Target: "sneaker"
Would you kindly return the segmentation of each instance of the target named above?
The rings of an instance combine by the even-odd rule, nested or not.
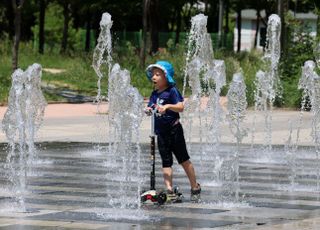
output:
[[[190,198],[192,202],[199,202],[201,199],[200,195],[201,193],[201,187],[199,183],[198,184],[198,188],[196,189],[191,189],[191,198]]]
[[[166,193],[169,194],[174,194],[174,191],[169,189],[167,189]]]
[[[166,193],[168,198],[169,198],[169,200],[175,199],[176,197],[176,195],[174,191],[173,190],[169,190],[169,188]]]
[[[176,192],[171,190],[167,190],[167,194],[166,192],[167,197],[167,201],[170,202],[174,203],[178,203],[182,202],[182,194],[180,193],[176,193]]]

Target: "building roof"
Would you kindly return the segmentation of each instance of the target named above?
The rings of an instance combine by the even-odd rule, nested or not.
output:
[[[307,12],[309,13],[296,13],[296,18],[299,19],[312,19],[317,20],[317,18],[318,16],[312,12]],[[293,12],[292,13],[293,15]]]
[[[241,11],[241,15],[242,19],[256,19],[256,10],[254,9],[245,9]],[[317,18],[318,16],[312,12],[307,12],[309,13],[296,13],[295,17],[298,19],[308,19],[317,20]],[[260,13],[261,17],[264,18],[266,17],[266,13],[265,10],[261,10]],[[234,18],[238,17],[237,16],[237,13],[235,13],[231,16]],[[289,11],[293,16],[294,12],[293,11]]]
[[[256,19],[257,17],[256,12],[258,12],[254,9],[245,9],[241,11],[241,17],[244,19]],[[266,17],[266,15],[265,10],[261,10],[260,13],[261,17]],[[234,18],[238,17],[237,16],[237,13],[235,13],[231,16]]]

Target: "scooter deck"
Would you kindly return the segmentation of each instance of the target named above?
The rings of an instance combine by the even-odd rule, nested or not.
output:
[[[183,198],[183,197],[182,193],[170,193],[160,192],[158,195],[158,199],[157,199],[159,204],[172,203],[181,203]]]
[[[183,197],[182,193],[168,193],[161,191],[157,192],[156,190],[151,190],[144,192],[141,196],[141,203],[145,204],[150,203],[161,205],[168,203],[180,203],[183,201]]]

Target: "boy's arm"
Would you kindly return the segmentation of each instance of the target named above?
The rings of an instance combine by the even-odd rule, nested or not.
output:
[[[184,106],[183,102],[179,102],[176,104],[166,104],[162,106],[163,105],[160,105],[157,107],[158,111],[162,114],[164,114],[168,109],[175,112],[183,112],[184,108]]]

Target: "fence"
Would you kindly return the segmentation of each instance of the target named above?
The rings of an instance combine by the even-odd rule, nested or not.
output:
[[[142,41],[142,32],[140,31],[131,32],[125,31],[117,31],[112,33],[112,37],[114,45],[118,45],[125,46],[126,42],[130,42],[134,47],[140,48]],[[220,40],[218,33],[210,33],[212,41],[213,49],[217,49],[221,47],[224,47],[229,50],[233,50],[233,45],[234,37],[233,33],[228,33],[225,38],[223,34]],[[69,38],[69,42],[73,45],[73,49],[78,50],[83,50],[85,45],[86,34],[86,30],[82,29],[77,31],[79,36],[77,36],[79,40],[76,39],[76,37],[72,38]],[[174,32],[159,32],[159,47],[166,47],[169,40],[175,41],[176,33]],[[53,44],[47,42],[45,45],[45,49],[56,50],[60,50],[60,40],[56,40]],[[187,37],[187,32],[180,32],[179,37],[179,44],[185,44]],[[95,47],[97,38],[96,39],[94,31],[91,31],[90,48],[92,49]],[[39,38],[35,37],[33,44],[34,49],[38,49],[38,39]]]
[[[117,31],[113,33],[113,38],[115,42],[119,42],[120,45],[126,43],[124,42],[129,41],[132,45],[136,47],[140,47],[142,43],[142,32],[140,32]],[[224,35],[222,35],[220,40],[218,33],[210,33],[212,41],[213,49],[218,49],[216,48],[224,47],[231,50],[233,49],[233,40],[234,38],[233,33],[228,33],[225,40],[224,39]],[[175,41],[176,36],[176,32],[159,32],[159,47],[167,47],[167,43],[170,39],[174,41]],[[185,32],[180,32],[179,37],[179,44],[185,44],[187,37],[187,33]]]

